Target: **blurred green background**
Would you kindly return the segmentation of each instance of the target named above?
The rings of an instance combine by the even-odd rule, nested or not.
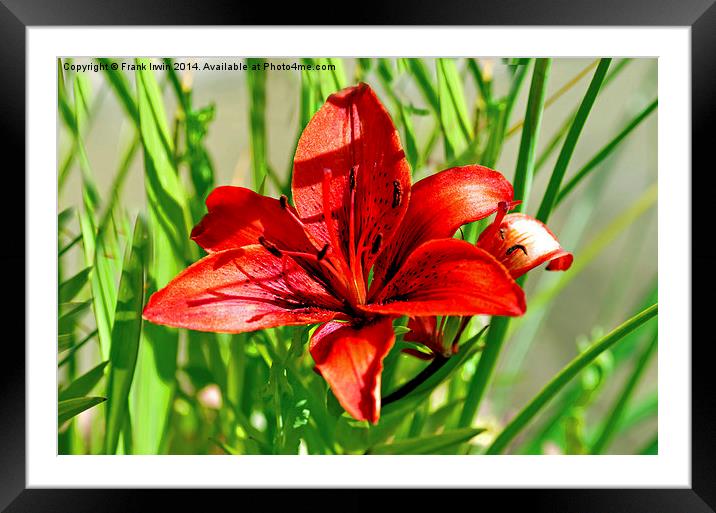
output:
[[[657,114],[655,110],[636,128],[555,211],[548,224],[566,249],[574,252],[576,265],[593,249],[593,259],[552,298],[544,295],[571,273],[545,273],[541,267],[531,272],[527,287],[528,316],[514,322],[499,360],[492,387],[481,405],[477,426],[502,425],[543,387],[545,383],[578,353],[578,342],[587,342],[617,326],[642,308],[644,300],[657,284],[657,212],[654,200],[625,225],[612,226],[616,219],[642,198],[657,179]],[[245,71],[188,71],[177,73],[184,87],[191,89],[194,108],[213,106],[216,112],[203,142],[213,165],[216,185],[237,185],[255,188],[252,166],[251,99]],[[565,182],[657,96],[657,59],[613,60],[611,71],[621,64],[616,77],[601,88],[570,162]],[[111,187],[117,168],[136,131],[103,73],[84,73],[91,91],[90,114],[84,144],[98,190],[106,191]],[[611,353],[592,373],[606,372],[598,396],[588,398],[589,383],[600,377],[584,373],[525,431],[525,443],[538,432],[567,393],[584,396],[573,400],[576,409],[560,421],[561,432],[540,442],[539,453],[562,453],[570,447],[569,437],[596,426],[611,410],[633,370],[634,354],[629,353],[627,365],[610,366]],[[527,212],[534,216],[562,143],[543,160],[539,158],[582,100],[596,64],[595,59],[554,59],[547,85],[547,101],[537,147],[538,167]],[[266,163],[282,181],[287,178],[300,128],[302,73],[292,71],[265,71]],[[392,114],[405,146],[405,126],[400,123],[392,97],[413,108],[411,119],[418,147],[426,147],[436,123],[414,77],[394,58],[383,62],[394,73],[389,83],[381,75],[376,61],[360,64],[357,59],[339,59],[349,85],[361,79],[369,83]],[[630,401],[633,425],[614,438],[607,452],[619,454],[639,453],[656,434],[656,360],[653,356]],[[493,167],[512,180],[517,162],[521,131],[519,124],[525,113],[532,69],[530,65],[515,101],[503,149]],[[141,149],[130,165],[120,201],[131,219],[146,207]],[[453,60],[462,79],[465,102],[478,133],[489,129],[480,122],[491,118],[468,67],[468,59]],[[507,59],[478,57],[476,61],[496,98],[508,94],[515,70]],[[82,179],[75,162],[59,194],[58,211],[82,205]],[[448,166],[442,138],[438,138],[425,160],[414,172],[414,181]],[[164,72],[156,72],[171,130],[180,106]],[[89,344],[78,353],[75,374],[81,374],[100,362],[96,345]],[[66,158],[74,140],[71,133],[58,115],[58,168]],[[82,252],[75,248],[63,256],[67,277],[83,268]],[[79,415],[77,423],[91,439],[93,409]],[[201,59],[176,59],[188,63],[244,62],[240,59]],[[424,65],[434,79],[436,61],[424,58]],[[276,185],[267,179],[265,194],[278,196]],[[270,62],[291,64],[301,59],[277,59]],[[135,88],[133,73],[126,73],[132,92]],[[191,446],[175,447],[175,451],[192,451]],[[79,230],[73,219],[69,229],[76,234]],[[59,372],[60,384],[68,378],[63,370]],[[77,58],[75,64],[96,62]],[[462,372],[475,372],[473,363]],[[72,74],[66,72],[64,80],[69,84]],[[580,400],[590,405],[580,411]],[[480,434],[473,442],[480,445]]]

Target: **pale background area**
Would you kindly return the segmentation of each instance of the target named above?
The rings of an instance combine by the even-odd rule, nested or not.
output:
[[[557,297],[529,348],[508,339],[496,375],[504,375],[512,362],[528,361],[519,375],[496,382],[488,396],[511,406],[494,408],[485,400],[483,416],[513,414],[576,354],[575,342],[579,336],[589,336],[593,326],[608,331],[637,312],[639,299],[645,294],[657,272],[657,213],[654,207],[627,230]],[[657,181],[657,115],[656,111],[628,136],[615,155],[593,173],[610,172],[588,223],[580,224],[577,208],[587,203],[583,195],[586,182],[554,214],[548,224],[569,250],[575,250],[575,261],[580,258],[579,250]],[[193,72],[194,107],[216,104],[216,116],[205,142],[214,164],[217,184],[252,186],[245,72],[199,72]],[[657,94],[657,59],[635,59],[600,93],[571,160],[565,182]],[[101,73],[88,73],[95,97],[99,98],[95,118],[85,140],[89,159],[101,193],[106,191],[133,131],[125,115]],[[271,166],[283,175],[290,165],[298,128],[300,73],[295,71],[268,71],[267,101],[268,158]],[[546,143],[568,114],[580,103],[592,72],[544,112],[540,142]],[[593,60],[560,58],[554,60],[547,93],[548,97]],[[144,204],[142,159],[137,157],[126,182],[123,204],[140,209]],[[655,429],[656,422],[644,423],[627,437],[616,437],[609,452],[618,454],[644,441]],[[512,180],[520,138],[519,133],[506,142],[496,168]],[[527,213],[535,214],[558,152],[554,153],[534,183]],[[73,172],[60,199],[59,209],[80,204],[79,173]],[[494,63],[494,93],[500,96],[508,88],[507,68],[497,59],[483,59]],[[626,374],[616,371],[605,395],[592,413],[600,414],[623,384]],[[631,404],[655,390],[657,373],[654,358]],[[529,88],[530,70],[514,109],[510,126],[523,117]],[[413,117],[418,142],[422,145],[432,127],[432,118]],[[533,289],[543,280],[556,280],[539,268],[531,272],[527,287],[528,311]],[[416,178],[443,168],[443,148],[437,143],[429,169],[417,170]],[[397,83],[401,95],[414,99],[415,106],[423,106],[423,99],[408,79]],[[165,87],[165,103],[171,116],[175,110],[175,98],[169,86]],[[476,96],[472,80],[467,80],[466,98],[471,109]],[[390,104],[373,74],[366,80],[376,89],[381,100]],[[63,155],[69,142],[66,134],[59,133],[58,160]],[[347,58],[345,68],[349,83],[353,81],[355,61]],[[237,59],[197,59],[197,63],[241,61]],[[89,63],[90,59],[76,59],[76,63]],[[431,58],[426,60],[429,68],[434,69]],[[628,269],[622,267],[626,261],[633,262]],[[275,60],[290,63],[297,59]]]

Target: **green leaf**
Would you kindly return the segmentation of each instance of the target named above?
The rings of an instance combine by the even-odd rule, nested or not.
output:
[[[564,121],[556,131],[550,140],[546,145],[537,159],[535,170],[535,174],[542,168],[567,133],[576,115],[578,109],[573,109],[566,117]],[[605,89],[621,72],[632,59],[621,59],[617,64],[611,67],[602,85],[602,89]]]
[[[62,120],[72,133],[76,133],[77,127],[74,112],[67,94],[67,90],[65,84],[62,59],[57,58],[58,72],[58,107]]]
[[[439,385],[464,364],[473,356],[478,342],[487,329],[487,325],[475,335],[462,344],[459,349],[458,353],[447,359],[446,363],[413,390],[403,397],[398,400],[386,404],[382,409],[381,415],[385,416],[393,413],[409,411],[420,402],[428,397],[433,391]]]
[[[66,226],[74,216],[75,212],[75,207],[68,207],[61,211],[58,215],[58,232],[65,230]]]
[[[82,412],[99,404],[107,400],[103,397],[82,397],[80,398],[74,398],[58,402],[58,425],[60,425]]]
[[[309,73],[315,77],[315,83],[319,91],[319,103],[323,102],[332,94],[346,87],[346,79],[341,60],[332,58],[319,58],[313,59],[307,58],[302,60],[313,67]],[[319,69],[318,66],[335,66],[336,69]]]
[[[78,75],[74,81],[75,104],[75,117],[78,129],[75,138],[78,150],[80,166],[82,173],[82,188],[83,210],[79,213],[85,263],[85,267],[91,267],[90,278],[94,314],[99,334],[101,356],[103,360],[107,359],[111,340],[110,336],[116,298],[116,289],[112,246],[116,245],[107,231],[98,231],[96,212],[99,207],[100,200],[85,149],[82,135],[86,129],[86,121],[88,116],[89,86],[85,75]]]
[[[249,98],[249,124],[251,156],[254,188],[258,188],[263,181],[267,173],[267,150],[265,114],[266,108],[266,85],[267,73],[261,69],[261,71],[247,71],[246,76]],[[264,61],[260,59],[246,59],[250,70],[253,66],[262,66]]]
[[[643,455],[658,455],[658,435],[654,435],[649,441],[642,449],[638,451],[638,454]]]
[[[504,339],[510,321],[510,317],[503,317],[498,316],[492,317],[488,332],[484,349],[480,357],[477,368],[472,378],[468,387],[468,392],[458,422],[458,427],[466,427],[471,424],[478,410],[481,401],[486,391],[494,370]]]
[[[79,303],[66,303],[60,304],[60,314],[58,320],[58,334],[64,334],[71,333],[73,330],[75,325],[81,316],[85,314],[92,304],[91,300]]]
[[[394,78],[393,71],[389,59],[382,58],[378,60],[377,71],[382,84],[393,102],[394,108],[397,112],[403,128],[403,139],[405,142],[405,153],[413,173],[419,165],[420,161],[420,157],[415,133],[410,115],[412,109],[404,105],[394,92],[393,82]]]
[[[160,276],[155,277],[163,283],[174,277],[183,266],[186,256],[190,230],[188,210],[186,202],[187,195],[179,179],[174,162],[174,148],[167,124],[161,92],[152,71],[140,67],[136,72],[138,107],[142,144],[144,151],[145,175],[145,186],[150,214],[150,225],[157,236],[153,246],[154,250],[165,258],[181,262],[174,270],[169,266],[164,266]],[[137,65],[149,65],[149,59],[137,59]]]
[[[78,342],[74,344],[74,334],[70,335],[60,335],[58,339],[59,352],[69,348],[68,354],[58,363],[58,367],[65,365],[71,361],[75,352],[81,348],[81,347],[98,334],[97,329],[87,334]],[[63,346],[64,343],[69,344]],[[63,344],[63,338],[65,341]]]
[[[173,142],[169,134],[161,92],[152,71],[148,69],[149,60],[139,58],[136,63],[141,66],[136,73],[138,108],[145,167],[145,184],[149,213],[150,252],[148,268],[149,273],[147,296],[164,286],[184,269],[193,254],[188,248],[190,215],[187,205],[187,195],[179,179],[175,165]],[[177,329],[146,323],[143,327],[130,404],[132,418],[143,420],[133,423],[133,452],[140,454],[155,454],[162,451],[166,440],[165,435],[175,389],[179,335]]]
[[[496,438],[488,449],[486,454],[500,454],[514,438],[534,417],[565,385],[598,357],[602,353],[617,343],[626,335],[634,330],[653,317],[658,314],[658,305],[654,304],[636,315],[593,344],[585,351],[573,360],[551,379],[549,383],[516,415]]]
[[[138,127],[139,122],[139,116],[136,101],[131,91],[130,85],[128,80],[121,68],[120,64],[116,60],[108,58],[97,59],[100,64],[104,65],[102,70],[107,78],[110,85],[114,91],[120,103],[128,115]],[[112,65],[117,65],[119,69],[113,69]]]
[[[467,442],[485,430],[481,428],[464,428],[449,431],[441,434],[406,439],[393,442],[389,444],[382,444],[371,447],[370,454],[434,454],[449,448],[458,446]]]
[[[120,432],[124,424],[129,394],[136,366],[142,323],[142,311],[144,304],[144,297],[147,256],[147,229],[141,218],[136,219],[132,243],[125,256],[119,290],[112,336],[113,341],[110,354],[111,363],[107,388],[107,396],[109,400],[107,407],[105,444],[105,452],[112,455],[116,452]]]
[[[602,427],[600,432],[591,448],[591,454],[600,454],[606,450],[627,407],[642,376],[657,348],[658,340],[658,335],[655,333],[638,358],[631,374],[613,405],[608,410],[609,414]]]
[[[484,76],[477,59],[472,58],[467,60],[468,64],[468,69],[474,78],[481,96],[486,105],[489,105],[492,101],[492,82]]]
[[[59,391],[58,396],[59,401],[62,401],[74,398],[82,397],[90,393],[99,382],[104,375],[104,370],[109,362],[106,361],[101,363],[83,375],[77,378],[65,388]]]
[[[423,431],[430,433],[434,433],[445,426],[446,422],[458,411],[463,404],[465,399],[464,397],[460,397],[445,404],[430,413],[427,419]]]
[[[520,144],[514,182],[514,197],[523,202],[514,209],[519,212],[524,212],[529,199],[534,171],[534,162],[544,108],[547,86],[547,81],[551,66],[551,59],[537,58],[535,63]]]
[[[83,134],[86,132],[89,115],[89,106],[91,94],[89,82],[87,78],[83,73],[75,77],[74,84],[74,112],[77,129],[74,135],[77,146],[82,177],[83,186],[91,201],[96,206],[99,202],[99,197],[83,142]]]
[[[447,160],[451,160],[465,150],[473,137],[472,130],[468,114],[460,77],[453,59],[437,59],[436,63],[437,69],[439,110],[441,123],[444,135]]]
[[[556,206],[595,168],[611,154],[612,154],[625,137],[630,133],[645,119],[656,109],[659,100],[655,99],[632,119],[625,126],[618,134],[589,160],[561,189],[556,200]]]
[[[427,103],[432,109],[437,119],[440,119],[440,105],[437,91],[430,76],[428,69],[423,59],[413,58],[408,59],[409,69],[420,91]]]
[[[79,213],[85,265],[92,268],[89,275],[92,298],[92,303],[96,325],[98,330],[98,337],[101,354],[103,360],[108,358],[111,341],[111,327],[113,322],[116,293],[114,278],[108,256],[105,252],[105,244],[103,238],[98,235],[96,227],[95,212],[95,206],[90,198],[90,194],[83,187],[83,210]]]
[[[558,281],[553,285],[537,294],[531,301],[531,308],[540,308],[549,302],[581,273],[606,248],[637,219],[653,207],[658,198],[658,192],[657,185],[655,184],[650,187],[626,209],[613,220],[579,251],[580,258],[576,259],[569,272],[560,277]]]
[[[546,223],[556,203],[556,199],[560,189],[562,181],[582,130],[586,122],[592,107],[598,95],[611,61],[610,57],[601,59],[569,130],[541,203],[536,218]]]
[[[515,104],[528,70],[530,60],[528,59],[516,66],[514,72],[508,95],[503,99],[495,104],[488,104],[488,115],[494,119],[488,138],[487,145],[481,158],[482,164],[488,167],[493,167],[496,165],[501,153],[504,142],[508,124]]]
[[[82,289],[88,281],[89,274],[92,269],[91,267],[87,267],[68,279],[61,283],[58,288],[58,294],[59,302],[62,303],[68,302],[74,299],[75,297]]]

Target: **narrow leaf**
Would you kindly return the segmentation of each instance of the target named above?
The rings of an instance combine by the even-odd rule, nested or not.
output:
[[[441,434],[406,439],[393,442],[389,444],[382,444],[371,447],[370,454],[434,454],[451,447],[467,442],[485,430],[481,428],[464,428],[449,431]]]
[[[581,371],[597,358],[600,354],[618,342],[626,335],[640,326],[658,313],[658,305],[654,304],[630,319],[593,344],[561,370],[507,425],[487,450],[487,454],[500,454],[514,438],[534,417],[563,387]]]
[[[91,267],[87,267],[68,279],[61,283],[58,288],[58,294],[59,302],[62,303],[68,302],[74,299],[75,297],[82,289],[88,281],[89,274],[92,269]]]
[[[472,139],[472,131],[460,79],[453,59],[437,59],[436,64],[437,68],[438,94],[440,119],[443,130],[447,160],[451,160],[465,150]]]
[[[79,398],[74,398],[58,402],[58,425],[60,425],[82,412],[107,400],[103,397],[83,397]]]
[[[599,92],[611,62],[610,58],[602,58],[600,62],[572,123],[557,161],[536,217],[541,221],[546,223],[556,203],[556,199],[564,176],[580,135]]]
[[[517,211],[524,212],[529,199],[534,171],[534,162],[545,103],[547,81],[551,66],[551,59],[538,58],[535,63],[528,100],[527,107],[520,145],[514,183],[515,198],[523,202],[516,207]]]
[[[59,401],[62,401],[74,398],[82,397],[90,393],[99,382],[104,375],[104,370],[109,362],[107,361],[101,363],[76,379],[65,388],[59,391],[58,396]]]
[[[658,335],[656,333],[646,346],[637,360],[631,375],[618,395],[616,401],[609,409],[609,415],[604,423],[600,432],[591,448],[591,454],[601,454],[608,446],[632,396],[647,366],[656,350],[658,342]]]
[[[612,154],[625,137],[635,129],[645,119],[657,108],[658,100],[654,99],[651,103],[631,120],[627,124],[618,134],[589,160],[561,189],[556,200],[556,206],[596,167],[611,154]]]
[[[137,359],[142,323],[142,309],[144,305],[144,298],[147,252],[147,236],[146,227],[142,219],[138,218],[135,224],[133,240],[125,256],[119,290],[112,336],[113,341],[110,356],[111,363],[107,391],[108,402],[106,421],[105,452],[113,455],[116,451],[120,432],[124,424],[129,393],[133,378]]]
[[[262,71],[248,71],[246,75],[249,98],[249,123],[251,147],[251,157],[254,188],[258,188],[263,181],[267,173],[267,158],[265,113],[266,109],[266,72]],[[246,59],[250,70],[254,66],[260,67],[264,61],[260,59]]]

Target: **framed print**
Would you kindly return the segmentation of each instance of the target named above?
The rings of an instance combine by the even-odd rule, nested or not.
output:
[[[516,18],[498,10],[448,11],[459,26],[423,26],[430,13],[417,5],[408,20],[386,11],[387,26],[240,26],[261,18],[257,10],[234,16],[217,3],[199,14],[187,4],[147,4],[141,17],[129,2],[100,13],[79,2],[60,12],[39,2],[27,5],[6,1],[2,8],[6,155],[19,157],[8,190],[25,190],[25,224],[9,223],[10,240],[26,240],[22,257],[8,248],[9,291],[25,269],[25,351],[9,351],[4,422],[3,507],[16,511],[73,508],[125,510],[140,496],[202,507],[211,492],[251,501],[259,488],[449,488],[543,511],[711,511],[716,506],[712,377],[703,339],[693,329],[707,302],[691,296],[691,268],[704,269],[708,252],[691,241],[708,200],[692,196],[693,169],[703,167],[713,110],[715,8],[707,2],[645,10],[634,3],[593,11],[584,4],[569,5],[556,27],[551,7],[530,3]],[[363,500],[378,492],[352,490],[335,500]],[[183,488],[208,489],[188,497]]]

